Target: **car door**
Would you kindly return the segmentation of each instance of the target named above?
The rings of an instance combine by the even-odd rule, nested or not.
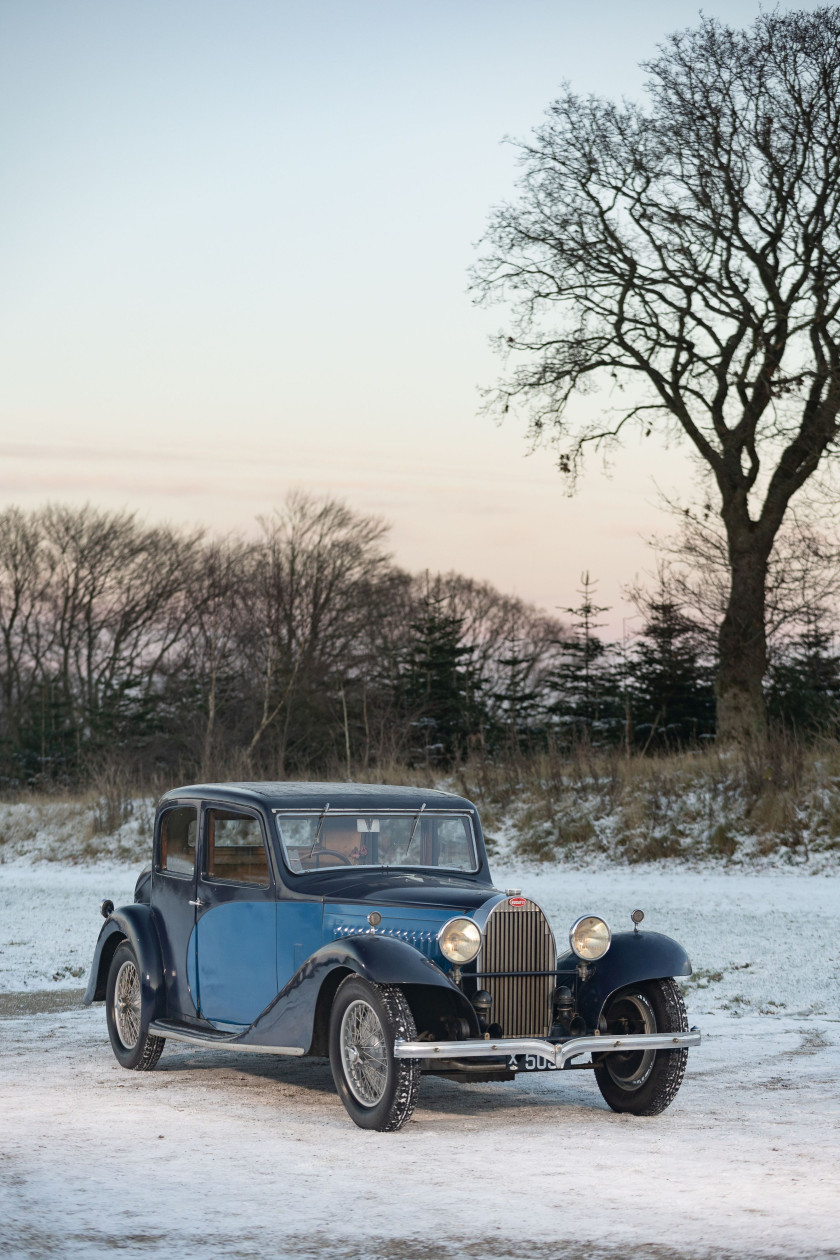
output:
[[[198,1002],[201,1016],[220,1028],[249,1026],[277,995],[276,922],[276,892],[260,815],[242,808],[207,803],[203,808],[197,893],[196,945]]]
[[[196,802],[179,802],[161,811],[156,821],[152,881],[151,903],[162,947],[167,1016],[177,1018],[196,1017],[198,1004],[195,989],[194,933],[196,910],[196,871],[198,806]]]

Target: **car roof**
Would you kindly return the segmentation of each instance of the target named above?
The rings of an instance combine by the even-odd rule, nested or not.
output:
[[[167,791],[161,803],[182,798],[222,799],[226,801],[260,805],[272,809],[323,809],[328,803],[331,810],[367,808],[373,810],[402,809],[418,809],[424,805],[428,809],[465,809],[475,813],[475,805],[464,797],[437,789],[347,782],[221,782],[189,785]]]

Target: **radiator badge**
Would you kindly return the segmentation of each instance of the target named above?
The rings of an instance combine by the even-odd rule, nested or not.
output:
[[[509,897],[509,905],[515,908],[523,908],[526,904],[526,897]]]

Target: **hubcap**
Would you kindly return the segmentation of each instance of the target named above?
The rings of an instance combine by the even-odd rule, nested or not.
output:
[[[657,1031],[656,1019],[652,1008],[644,994],[623,994],[609,1008],[606,1018],[610,1036],[653,1033]],[[631,1092],[640,1088],[648,1078],[652,1070],[656,1052],[651,1050],[630,1052],[626,1054],[610,1053],[604,1056],[607,1069],[613,1082],[622,1089]]]
[[[139,978],[134,961],[128,960],[121,965],[117,975],[114,993],[114,1018],[119,1038],[125,1048],[129,1050],[134,1048],[139,1040],[141,999]]]
[[[388,1076],[388,1058],[385,1034],[378,1016],[373,1008],[364,1000],[356,1000],[349,1005],[342,1018],[340,1030],[340,1047],[342,1064],[347,1084],[356,1099],[364,1106],[373,1107],[380,1101],[385,1092]]]

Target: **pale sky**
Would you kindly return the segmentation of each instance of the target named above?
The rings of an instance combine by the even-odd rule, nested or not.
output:
[[[551,608],[572,604],[584,568],[600,579],[599,603],[615,605],[610,626],[621,633],[621,587],[654,563],[644,538],[668,528],[656,492],[688,485],[687,453],[632,439],[607,478],[596,460],[572,499],[547,450],[530,455],[520,421],[498,427],[480,412],[479,386],[492,384],[500,369],[486,342],[505,314],[476,310],[467,293],[467,272],[492,205],[512,194],[516,160],[503,136],[525,137],[565,79],[580,92],[639,96],[643,76],[637,67],[668,31],[697,23],[699,5],[681,0],[588,4],[534,0],[307,0],[2,0],[0,10],[0,504],[32,507],[52,499],[137,510],[146,517],[248,530],[293,487],[334,495],[391,521],[394,557],[409,569],[456,569]],[[760,12],[753,0],[714,0],[703,11],[745,25]]]

